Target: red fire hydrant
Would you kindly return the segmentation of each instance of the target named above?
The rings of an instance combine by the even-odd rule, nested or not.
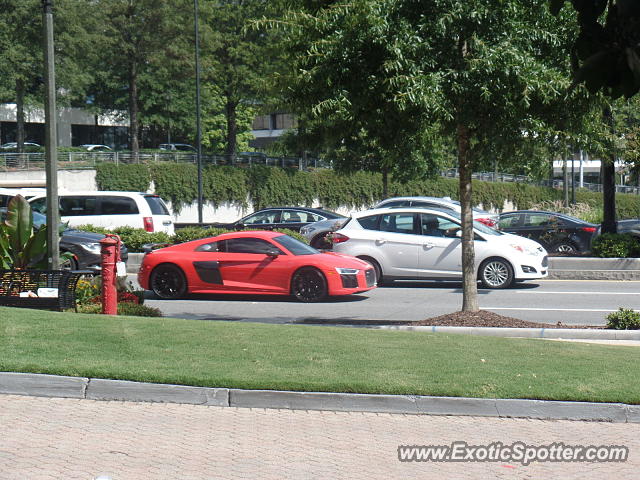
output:
[[[117,264],[120,260],[120,246],[121,242],[119,236],[114,234],[107,234],[105,238],[100,240],[101,248],[102,287],[102,314],[117,315],[117,297],[116,278],[117,280],[116,268]]]

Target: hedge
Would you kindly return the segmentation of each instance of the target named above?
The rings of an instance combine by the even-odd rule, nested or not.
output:
[[[273,205],[289,205],[310,206],[317,199],[324,208],[333,209],[340,207],[359,208],[365,206],[370,206],[383,199],[382,177],[379,173],[359,172],[348,175],[336,173],[332,170],[317,170],[310,172],[275,167],[255,166],[248,168],[239,168],[227,166],[207,166],[203,171],[203,196],[205,201],[216,205],[229,202],[245,206],[248,198],[255,209]],[[197,202],[197,168],[194,164],[158,163],[151,165],[101,164],[97,166],[96,182],[100,190],[124,190],[147,191],[153,181],[156,193],[166,200],[171,201],[174,211],[178,212],[184,206]],[[507,200],[518,209],[526,209],[536,204],[563,200],[562,190],[520,183],[487,182],[474,180],[473,189],[475,202],[487,209],[501,210]],[[438,177],[433,179],[416,180],[406,183],[390,180],[389,187],[389,196],[411,196],[415,195],[444,196],[458,199],[458,179]],[[638,217],[640,213],[640,196],[631,194],[616,194],[616,205],[618,218]],[[578,189],[576,193],[576,201],[595,207],[602,205],[602,193]]]

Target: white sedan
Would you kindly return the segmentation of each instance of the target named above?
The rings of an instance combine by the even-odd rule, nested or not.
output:
[[[355,213],[342,228],[332,235],[335,252],[356,256],[374,265],[379,282],[398,280],[458,280],[462,279],[461,232],[461,222],[458,214],[438,209],[412,208],[382,208]],[[479,280],[485,288],[507,288],[515,282],[546,277],[548,268],[547,252],[541,245],[530,239],[497,231],[478,222],[474,222],[474,244],[476,267]]]

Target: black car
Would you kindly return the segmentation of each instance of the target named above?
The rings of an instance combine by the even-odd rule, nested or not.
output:
[[[599,226],[568,215],[544,211],[523,210],[500,214],[499,223],[499,230],[533,239],[539,243],[550,253],[559,253],[568,255],[589,252],[591,248],[591,243]]]
[[[257,211],[232,223],[219,223],[211,224],[211,227],[218,228],[226,228],[232,230],[239,230],[250,229],[267,230],[287,228],[291,230],[298,231],[304,226],[321,220],[342,218],[343,216],[333,212],[322,209],[302,207],[272,207],[263,209]]]
[[[59,240],[59,248],[61,253],[67,252],[71,253],[74,257],[62,262],[61,269],[78,270],[101,270],[101,247],[99,242],[106,236],[102,234],[72,229],[65,229]],[[46,223],[46,216],[38,212],[33,211],[33,223],[36,228]],[[123,243],[121,249],[121,259],[124,263],[128,257],[128,250]],[[6,208],[0,208],[0,220],[4,220],[6,213]]]

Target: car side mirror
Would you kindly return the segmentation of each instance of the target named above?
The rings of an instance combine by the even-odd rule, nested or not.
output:
[[[272,258],[277,258],[280,254],[279,250],[278,250],[274,248],[271,248],[267,250],[266,255]]]

